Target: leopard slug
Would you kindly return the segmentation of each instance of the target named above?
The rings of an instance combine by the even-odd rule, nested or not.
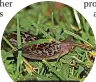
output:
[[[52,43],[47,43],[31,46],[33,45],[27,46],[22,48],[23,56],[30,59],[34,59],[38,60],[47,59],[48,60],[55,59],[60,56],[64,56],[63,55],[68,53],[72,48],[72,45],[66,42],[65,43],[57,42],[50,42]]]
[[[54,41],[50,43],[39,44],[35,44],[22,47],[22,55],[26,58],[38,60],[47,59],[45,60],[50,60],[58,58],[59,55],[60,57],[66,54],[73,48],[74,44],[75,43],[65,40],[64,41],[54,42]],[[37,39],[36,36],[33,35],[26,32],[21,32],[20,35],[21,33],[21,38],[22,44],[33,41]],[[11,32],[13,33],[9,33],[6,38],[15,46],[17,46],[17,36],[16,32]]]
[[[30,42],[37,39],[36,38],[34,35],[33,35],[26,32],[20,32],[21,37],[21,41],[23,45],[24,44],[28,42]],[[16,31],[14,31],[8,34],[5,34],[5,37],[10,41],[13,46],[17,47],[17,35]]]

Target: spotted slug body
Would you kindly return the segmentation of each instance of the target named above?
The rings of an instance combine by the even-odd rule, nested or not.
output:
[[[21,37],[21,41],[23,45],[24,44],[28,42],[30,42],[37,39],[36,38],[34,35],[33,35],[26,32],[20,32]],[[15,30],[14,32],[7,34],[6,37],[11,43],[13,45],[17,47],[17,34]]]
[[[60,42],[53,42],[49,43],[39,44],[29,45],[22,48],[22,55],[27,58],[32,59],[38,60],[47,59],[47,60],[56,59],[58,57],[68,53],[72,48],[73,47],[72,43],[71,43],[67,41],[64,41]],[[37,38],[34,36],[25,32],[21,32],[20,35],[21,33],[21,38],[22,44],[36,40]],[[10,42],[15,46],[17,46],[17,40],[16,36],[17,38],[16,32],[14,32],[7,35],[7,36]]]
[[[31,46],[32,45],[28,46],[22,48],[24,58],[25,57],[31,59],[35,59],[39,60],[46,59],[48,60],[55,59],[58,57],[63,55],[67,53],[72,49],[72,45],[68,44],[70,43],[65,44],[67,43],[56,42],[53,42],[49,43],[41,44],[37,45]]]

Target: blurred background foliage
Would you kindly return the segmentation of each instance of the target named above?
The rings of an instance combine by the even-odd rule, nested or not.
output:
[[[73,32],[71,33],[76,33],[85,40],[89,42],[90,44],[95,45],[95,41],[93,33],[90,27],[90,26],[86,20],[81,14],[77,12],[80,22],[81,27],[82,28],[78,27],[78,23],[76,20],[74,13],[74,9],[66,5],[60,3],[54,2],[40,2],[33,4],[26,7],[18,12],[20,21],[20,31],[22,31],[30,33],[38,37],[39,38],[43,37],[44,38],[48,38],[37,28],[32,24],[34,22],[42,29],[48,34],[53,37],[57,40],[63,40],[65,39],[70,35],[63,32],[66,30]],[[78,80],[82,82],[87,76],[90,71],[91,67],[92,67],[94,58],[90,56],[90,55],[87,51],[87,50],[77,47],[76,47],[66,55],[61,58],[58,60],[53,61],[49,61],[50,65],[55,68],[55,71],[59,72],[63,79],[64,80]],[[46,66],[42,61],[34,61],[28,60],[30,64],[31,64],[34,66],[39,68],[38,72],[37,70],[36,73],[37,74],[31,73],[31,74],[26,71],[26,69],[24,65],[21,66],[20,72],[18,72],[16,71],[17,67],[16,66],[17,58],[15,57],[14,56],[12,52],[10,55],[6,55],[10,52],[4,50],[2,47],[2,58],[6,69],[11,78],[15,81],[22,80],[60,80],[60,78],[52,71],[51,71],[50,67]],[[10,21],[7,26],[4,33],[11,33],[12,31],[16,31],[17,24],[16,23],[17,18],[16,15],[10,20]],[[73,42],[84,43],[76,38],[73,38]]]

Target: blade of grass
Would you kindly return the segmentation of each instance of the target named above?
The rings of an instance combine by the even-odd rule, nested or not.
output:
[[[14,50],[17,49],[7,40],[4,36],[2,37],[5,42]]]
[[[42,80],[46,80],[50,81],[51,79],[43,75],[41,75],[35,72],[32,73],[36,76],[36,77],[41,79]]]
[[[37,71],[35,70],[39,68],[34,67],[24,58],[23,58],[25,69],[26,67],[27,72],[31,75],[31,73]]]
[[[71,58],[75,60],[77,64],[78,63],[80,65],[82,65],[86,70],[87,68],[87,67],[86,63],[74,56],[71,56]]]
[[[53,72],[62,80],[63,80],[65,79],[61,76],[63,75],[59,75],[61,74],[55,70],[57,69],[55,69],[44,59],[42,60],[44,64],[45,63],[51,70]]]
[[[39,14],[37,24],[40,24],[41,22],[41,14]]]
[[[17,13],[17,38],[18,48],[21,44],[21,39],[20,34],[19,21],[19,17]],[[20,51],[22,50],[18,51],[17,64],[17,71],[19,72],[20,67],[23,62],[22,59],[22,51]]]
[[[92,47],[93,49],[94,46],[92,44],[85,40],[81,37],[74,33],[67,30],[64,30],[65,33],[71,35],[76,38],[77,38],[82,41],[86,43]]]
[[[78,25],[79,29],[81,29],[81,25],[79,17],[77,12],[74,8],[73,10],[75,17],[76,20]]]
[[[22,47],[34,44],[41,44],[48,43],[52,41],[52,39],[38,39],[40,40],[37,40],[30,42],[27,43],[25,44],[19,46]],[[19,49],[20,49],[20,48],[19,47]]]
[[[54,13],[52,11],[52,25],[54,25]]]
[[[91,37],[89,31],[89,25],[86,21],[82,15],[81,21],[82,20],[83,27],[89,40],[92,44],[93,40],[89,37]]]
[[[63,11],[65,10],[62,10],[63,16],[66,22],[67,29],[71,31],[72,31],[71,26],[71,24],[70,24],[65,12]]]
[[[55,39],[42,29],[35,23],[33,21],[32,24],[33,25],[38,29],[40,30],[38,31],[41,31],[45,36],[54,40],[55,40]]]
[[[79,63],[84,64],[85,64],[83,61],[74,56],[71,56],[71,58],[73,58],[79,62]]]

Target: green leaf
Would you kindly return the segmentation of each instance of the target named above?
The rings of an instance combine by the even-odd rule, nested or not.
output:
[[[7,39],[3,36],[4,41],[10,46],[13,50],[16,49]]]
[[[1,53],[3,61],[6,61],[6,58],[9,57],[13,57],[13,54],[11,52],[10,54],[4,50],[1,50]]]
[[[79,77],[81,73],[84,69],[83,67],[79,65],[79,67],[77,75]]]
[[[80,40],[88,44],[89,45],[91,46],[89,47],[93,47],[93,45],[81,37],[74,33],[67,30],[64,30],[65,33],[71,35]]]
[[[63,78],[61,74],[58,72],[57,71],[57,70],[52,67],[47,61],[43,59],[43,61],[42,59],[43,63],[45,63],[51,70],[53,72],[62,80],[66,79],[64,78]]]
[[[18,47],[20,47],[21,43],[20,31],[19,24],[19,18],[17,13],[17,39]],[[23,62],[22,53],[22,51],[18,51],[17,64],[17,70],[19,73],[19,69]]]
[[[54,40],[55,40],[55,39],[42,29],[34,22],[31,23],[41,32],[48,38],[50,38]]]
[[[37,40],[30,42],[27,43],[19,46],[20,47],[22,47],[34,44],[40,44],[49,43],[53,40],[51,39],[41,39]],[[18,47],[18,49],[19,49],[19,48]]]

